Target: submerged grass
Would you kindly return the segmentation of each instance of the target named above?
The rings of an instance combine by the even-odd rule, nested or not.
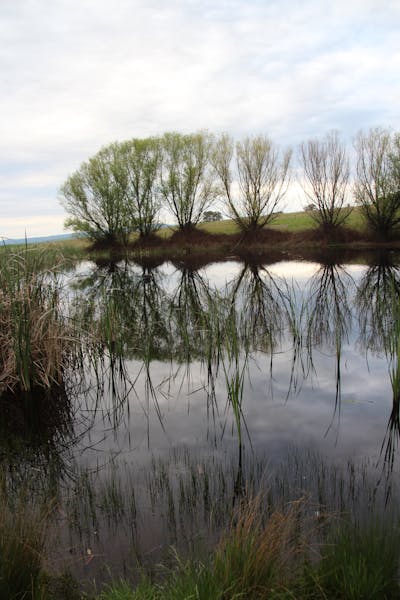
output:
[[[38,600],[45,597],[42,584],[43,568],[43,554],[45,542],[45,536],[49,513],[49,506],[39,508],[32,503],[27,489],[22,489],[15,495],[7,489],[4,477],[1,473],[0,488],[0,598],[6,600]]]

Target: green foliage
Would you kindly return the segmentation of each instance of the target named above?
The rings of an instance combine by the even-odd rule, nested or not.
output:
[[[66,222],[66,226],[71,228],[75,231],[86,235],[93,241],[105,240],[112,243],[117,242],[126,242],[128,233],[133,227],[132,222],[133,216],[129,209],[127,196],[128,186],[128,176],[118,143],[103,148],[94,156],[82,164],[78,170],[70,176],[61,188],[61,203],[71,216]]]
[[[202,220],[209,222],[221,219],[221,213],[208,209],[214,200],[223,199],[226,209],[240,231],[254,234],[279,216],[279,205],[288,191],[291,150],[284,152],[265,135],[246,137],[236,143],[227,133],[216,139],[208,133],[182,134],[173,131],[159,138],[133,139],[105,146],[69,177],[60,190],[61,203],[69,214],[66,226],[96,242],[127,243],[130,233],[137,231],[140,237],[147,237],[159,228],[158,218],[162,208],[168,208],[181,231],[189,231]],[[358,135],[355,144],[358,156],[354,189],[354,196],[370,229],[387,239],[400,228],[400,135],[378,128]],[[303,168],[301,183],[308,201],[306,211],[311,218],[328,231],[350,222],[352,209],[348,200],[349,163],[344,145],[340,142],[337,132],[330,132],[321,140],[310,140],[300,146],[300,157]]]
[[[209,210],[204,212],[203,219],[204,222],[211,222],[220,221],[222,220],[222,216],[220,212],[218,211],[213,211]]]
[[[171,213],[175,218],[180,230],[189,230],[201,220],[204,212],[217,195],[217,189],[215,185],[213,172],[210,163],[210,157],[212,145],[211,137],[207,133],[202,132],[195,134],[184,135],[177,133],[166,133],[161,140],[163,155],[163,165],[161,175],[160,193]]]
[[[120,144],[119,149],[121,153],[123,164],[127,174],[127,200],[129,212],[134,223],[134,227],[143,238],[158,229],[157,217],[162,203],[158,190],[158,186],[162,157],[160,140],[156,138],[148,138],[146,139],[132,139]]]
[[[145,579],[134,589],[125,581],[110,587],[100,595],[99,600],[236,600],[242,599],[261,600],[362,600],[388,600],[398,597],[400,592],[397,580],[398,562],[398,532],[377,522],[363,527],[349,523],[338,526],[323,545],[320,559],[311,563],[309,554],[299,535],[299,505],[294,505],[287,514],[273,513],[263,526],[253,507],[241,516],[213,555],[209,564],[191,561],[183,562],[178,558],[176,567],[167,573],[163,582],[158,584]]]
[[[97,600],[158,600],[158,596],[155,587],[147,580],[143,580],[134,591],[131,585],[124,581],[119,582],[107,587],[99,596]]]
[[[380,128],[376,128],[368,131],[359,133],[355,141],[355,146],[357,153],[357,170],[354,191],[355,197],[360,206],[369,227],[371,229],[383,238],[388,238],[400,228],[400,134],[392,134],[387,130]]]
[[[225,133],[214,144],[212,156],[212,163],[220,182],[220,194],[225,200],[227,209],[240,230],[244,232],[254,232],[264,227],[276,216],[276,211],[287,190],[289,177],[289,166],[291,158],[291,150],[281,154],[279,150],[267,136],[248,137],[234,145],[233,139]],[[238,182],[239,198],[234,190],[234,182]]]

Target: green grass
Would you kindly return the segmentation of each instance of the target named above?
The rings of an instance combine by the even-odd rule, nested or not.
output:
[[[316,226],[315,222],[309,212],[294,212],[292,213],[282,213],[278,215],[276,219],[272,222],[271,227],[284,231],[293,232],[306,231],[315,228]],[[346,227],[353,228],[359,231],[365,231],[365,226],[362,215],[359,208],[355,206],[346,222]]]
[[[279,213],[268,227],[283,231],[292,232],[307,231],[317,227],[309,212],[299,211],[300,212]],[[208,223],[203,223],[199,225],[200,228],[215,234],[234,234],[240,232],[233,220],[223,220],[223,221]],[[365,231],[365,225],[362,214],[359,208],[355,207],[352,211],[349,218],[346,223],[346,226],[361,231]]]
[[[48,269],[58,267],[61,262],[65,266],[68,261],[73,261],[85,258],[90,244],[87,240],[81,239],[71,239],[60,241],[35,243],[26,245],[24,244],[0,245],[0,265],[11,253],[16,254],[25,253],[28,249],[30,256],[41,255],[42,266]]]
[[[346,600],[388,600],[399,597],[400,592],[397,579],[399,564],[399,551],[398,547],[399,537],[398,526],[393,527],[381,520],[372,520],[368,525],[363,527],[345,522],[336,527],[323,548],[320,562],[308,572],[306,587],[311,598],[340,598]]]
[[[239,232],[238,228],[234,221],[229,219],[220,221],[207,223],[201,223],[198,227],[210,233],[217,234],[235,234]]]
[[[312,531],[304,527],[305,522],[300,510],[301,503],[294,503],[284,512],[275,512],[266,519],[262,518],[251,502],[239,516],[236,524],[229,530],[208,562],[192,561],[182,562],[177,556],[176,567],[166,572],[160,584],[145,578],[134,588],[127,582],[122,581],[108,587],[99,595],[99,600],[291,600],[390,600],[399,597],[400,591],[397,578],[399,563],[399,530],[388,523],[374,521],[365,527],[345,522],[325,527],[324,539],[320,545],[320,556],[317,560],[318,547],[311,547]]]
[[[246,599],[258,600],[274,597],[275,591],[284,589],[284,583],[293,576],[295,565],[302,553],[301,547],[302,541],[300,536],[296,533],[299,507],[299,503],[292,503],[285,512],[275,512],[268,518],[264,520],[260,508],[260,503],[257,499],[244,504],[236,514],[231,526],[210,559],[204,562],[192,560],[184,562],[177,556],[175,568],[166,572],[163,581],[151,584],[149,580],[142,581],[136,588],[130,590],[126,582],[121,582],[109,588],[100,596],[101,600],[203,600]]]

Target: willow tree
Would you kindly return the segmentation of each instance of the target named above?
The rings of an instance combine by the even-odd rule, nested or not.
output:
[[[127,194],[128,184],[127,173],[118,144],[112,144],[103,148],[95,155],[86,162],[66,180],[60,191],[60,201],[70,216],[66,221],[65,225],[77,232],[84,233],[93,241],[126,242],[128,234],[131,228],[131,216],[127,201]]]
[[[228,134],[223,134],[215,143],[212,158],[213,166],[219,178],[222,196],[225,200],[228,212],[242,232],[255,232],[266,226],[275,216],[280,203],[287,191],[289,180],[289,168],[291,157],[291,150],[283,152],[266,136],[247,137],[235,145],[233,140]]]
[[[312,139],[300,145],[300,161],[303,168],[301,180],[301,184],[309,202],[310,215],[318,225],[327,231],[331,231],[343,225],[351,213],[351,208],[345,206],[347,198],[350,169],[349,162],[344,144],[340,140],[337,131],[331,131],[322,140]]]
[[[374,128],[366,132],[359,132],[354,142],[357,156],[356,178],[354,188],[354,195],[360,206],[369,227],[384,238],[388,237],[400,228],[400,134],[391,134],[389,130],[381,128]]]
[[[122,162],[126,171],[127,183],[127,199],[130,212],[130,220],[141,237],[146,237],[159,228],[158,217],[161,206],[160,196],[158,192],[158,186],[162,157],[160,141],[156,138],[147,138],[145,139],[134,139],[123,142],[119,146]]]
[[[160,183],[160,194],[177,223],[180,230],[189,231],[201,220],[204,212],[216,197],[217,193],[215,183],[215,177],[210,164],[210,156],[212,144],[211,136],[203,132],[186,135],[175,133],[167,133],[161,138],[162,154],[162,165]]]

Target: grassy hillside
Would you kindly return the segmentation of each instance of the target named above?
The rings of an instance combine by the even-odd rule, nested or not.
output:
[[[309,212],[299,211],[301,212],[279,213],[269,226],[275,229],[291,232],[305,231],[317,227]],[[222,234],[228,234],[237,233],[238,229],[232,220],[225,220],[217,222],[200,224],[200,227],[211,233]],[[357,206],[353,210],[347,222],[348,227],[354,228],[360,231],[364,229],[364,224],[360,210]]]

